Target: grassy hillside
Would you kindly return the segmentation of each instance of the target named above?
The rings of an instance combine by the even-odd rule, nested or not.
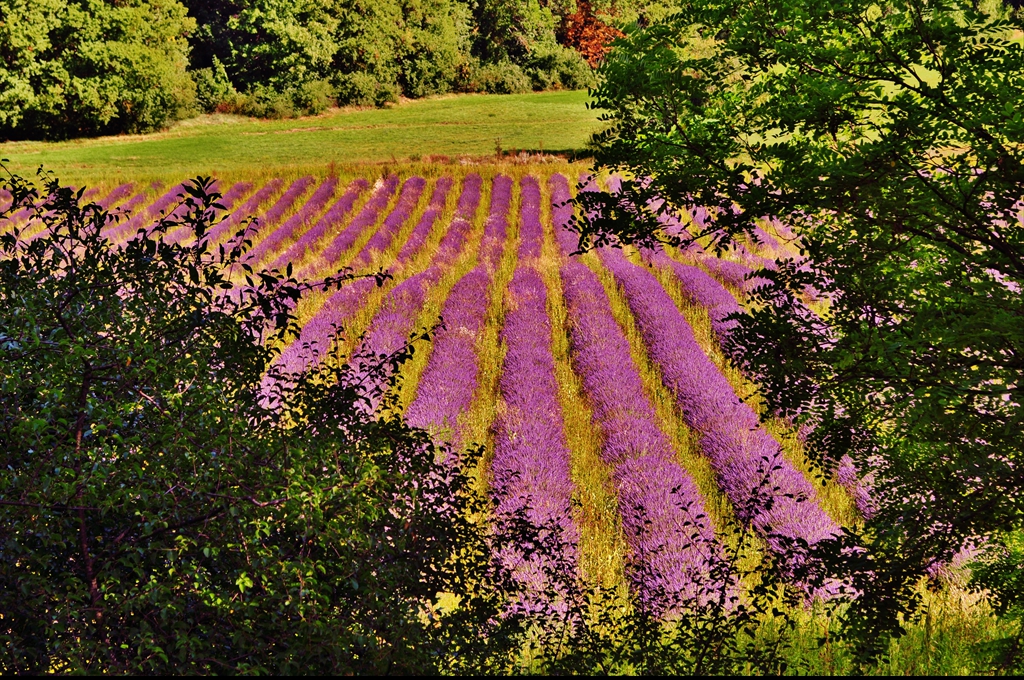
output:
[[[91,183],[123,177],[139,178],[204,174],[228,175],[255,169],[272,171],[379,162],[430,160],[434,155],[452,158],[494,156],[498,149],[570,153],[583,149],[591,133],[600,128],[596,112],[586,109],[587,93],[582,91],[512,95],[465,95],[410,101],[385,109],[340,109],[315,117],[285,120],[257,120],[241,117],[210,115],[182,122],[163,132],[145,135],[112,137],[55,143],[31,142],[0,144],[0,157],[9,159],[12,171],[33,172],[41,163],[67,181]]]

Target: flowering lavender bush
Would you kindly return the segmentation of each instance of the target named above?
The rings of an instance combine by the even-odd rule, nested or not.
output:
[[[604,435],[600,457],[611,467],[626,537],[631,550],[631,576],[641,604],[658,613],[670,607],[714,597],[723,593],[708,592],[710,570],[721,551],[715,538],[700,495],[692,479],[679,467],[669,440],[656,424],[656,415],[631,356],[628,341],[614,319],[606,293],[596,275],[580,262],[571,262],[562,267],[561,273],[570,322],[573,368],[581,378],[585,394]]]
[[[309,361],[311,348],[322,350],[339,328],[361,308],[375,285],[374,280],[367,278],[361,278],[350,282],[333,294],[302,329],[299,337],[280,355],[279,362],[288,370],[298,370]],[[406,264],[422,246],[442,208],[452,182],[439,181],[431,198],[431,205],[421,218],[409,240],[415,240],[419,245],[411,249],[407,241],[396,260],[396,264]],[[463,195],[460,199],[460,206],[474,211],[479,198],[479,184],[464,187]],[[354,259],[355,263],[369,262],[371,245],[369,241]],[[392,240],[396,232],[396,228],[389,230]],[[385,248],[390,244],[379,244]]]
[[[547,181],[551,197],[552,210],[551,217],[557,242],[563,254],[567,256],[576,250],[579,244],[577,235],[569,229],[573,218],[574,208],[570,202],[571,196],[567,178],[560,174],[552,174]]]
[[[728,260],[723,259],[712,256],[701,259],[701,262],[713,275],[724,283],[730,285],[739,290],[744,291],[747,289],[747,277],[751,272],[750,268],[742,264]]]
[[[130,182],[115,187],[109,194],[96,203],[105,210],[110,208],[114,204],[124,199],[129,196],[134,185]]]
[[[239,198],[250,191],[253,186],[251,182],[236,182],[217,202],[222,208],[217,212],[222,215],[230,212],[232,208]],[[185,240],[195,234],[193,230],[182,228],[177,228],[166,235],[165,240],[172,243],[176,243]],[[184,217],[183,213],[175,217]]]
[[[520,238],[519,259],[540,257],[543,240],[543,229],[540,218],[540,188],[536,178],[529,176],[521,180]]]
[[[314,180],[311,176],[306,176],[296,179],[278,199],[274,204],[262,217],[260,221],[262,226],[275,226],[282,220],[284,216],[307,190]]]
[[[602,249],[602,258],[623,290],[652,358],[660,369],[666,385],[673,394],[685,421],[702,435],[701,445],[718,475],[719,483],[726,495],[732,500],[741,519],[750,523],[765,537],[772,549],[796,566],[800,566],[806,547],[839,534],[839,528],[817,503],[813,487],[784,457],[778,443],[760,426],[758,418],[751,408],[738,399],[728,382],[699,347],[687,322],[651,273],[629,262],[618,250]],[[748,499],[761,496],[760,487],[768,491],[770,503],[752,508]]]
[[[672,271],[683,293],[691,303],[701,306],[707,310],[710,318],[712,329],[720,339],[726,337],[736,322],[727,318],[733,314],[740,314],[742,310],[734,297],[721,284],[698,267],[681,263],[669,257],[662,251],[652,253],[648,252],[649,260],[657,266]]]
[[[470,407],[478,382],[477,338],[482,330],[489,301],[488,295],[493,269],[502,256],[511,200],[511,179],[499,175],[492,186],[490,211],[480,249],[480,264],[456,283],[445,302],[442,312],[443,325],[436,331],[431,356],[418,385],[415,398],[406,411],[405,420],[414,427],[434,428],[443,427],[456,428],[458,416]],[[458,440],[459,431],[453,433]]]
[[[313,177],[305,176],[294,181],[263,216],[253,221],[261,228],[270,228],[276,226],[284,216],[307,190],[313,182]],[[210,237],[211,241],[223,234],[230,227],[229,223],[233,222],[234,214],[217,227],[225,227],[214,236],[212,229]],[[254,232],[247,232],[245,236],[250,239]],[[239,221],[245,217],[239,209]],[[254,196],[249,202],[253,202],[258,196]]]
[[[120,223],[111,223],[105,228],[104,235],[114,241],[121,240],[135,233],[138,229],[146,227],[174,203],[184,198],[185,192],[182,184],[177,184],[162,195],[153,203],[144,210],[140,211],[124,222]]]
[[[423,214],[399,252],[396,258],[397,262],[407,262],[411,260],[424,244],[430,233],[437,218],[443,209],[446,202],[448,193],[453,185],[453,180],[448,177],[441,177],[437,181],[427,209]],[[460,198],[456,215],[461,215],[465,209],[464,200],[472,204],[471,215],[479,201],[479,180],[475,185],[476,201],[469,200],[474,192],[472,184],[466,185]]]
[[[433,346],[429,361],[417,387],[416,396],[405,413],[405,419],[412,427],[431,428],[447,427],[453,429],[454,439],[458,441],[459,433],[456,429],[458,417],[469,409],[477,386],[478,371],[476,341],[482,329],[488,305],[488,290],[491,278],[485,268],[477,267],[459,280],[453,288],[442,310],[443,326],[435,333]]]
[[[368,185],[367,181],[360,178],[351,182],[342,197],[333,204],[317,222],[271,264],[271,269],[283,269],[288,263],[301,260],[316,242],[323,238],[325,234],[340,224],[351,210],[355,202]]]
[[[380,228],[374,233],[353,262],[353,268],[358,268],[369,263],[374,254],[384,251],[393,241],[398,231],[407,221],[415,208],[426,185],[426,180],[418,175],[406,180],[401,189],[398,200],[394,208],[385,218]],[[434,199],[438,198],[435,191]],[[445,198],[441,197],[442,203]]]
[[[572,518],[570,502],[573,491],[561,409],[551,347],[551,328],[546,306],[546,289],[540,276],[532,268],[518,268],[509,287],[510,308],[500,337],[507,347],[499,382],[500,393],[504,407],[494,426],[495,444],[491,468],[491,487],[497,500],[498,525],[522,515],[533,525],[558,534],[556,543],[569,553],[566,557],[575,564],[578,531]],[[523,553],[521,547],[511,544],[502,551],[505,560],[516,567],[518,575],[536,598],[549,589],[547,561],[557,557]],[[529,606],[546,606],[545,602],[525,602]]]
[[[866,518],[870,518],[875,510],[875,503],[871,496],[870,489],[870,481],[859,473],[852,458],[848,455],[841,458],[836,468],[836,480],[852,497],[859,512]]]
[[[753,241],[776,255],[784,256],[788,253],[776,237],[772,235],[760,226],[753,228],[752,237]],[[773,220],[774,224],[779,221]]]
[[[284,180],[275,178],[271,180],[264,186],[256,192],[242,205],[225,219],[213,227],[208,233],[207,238],[212,243],[216,243],[233,232],[243,221],[256,214],[258,208],[280,190]]]
[[[398,188],[399,180],[396,175],[390,175],[380,183],[361,210],[353,219],[347,228],[337,236],[325,247],[320,256],[325,263],[333,263],[355,242],[364,231],[376,223],[380,212],[386,207],[391,197]],[[313,242],[309,242],[306,247],[311,246]]]
[[[268,235],[247,253],[244,259],[251,264],[263,260],[267,254],[276,252],[282,244],[294,238],[296,231],[304,226],[321,211],[334,194],[338,181],[336,177],[330,177],[324,180],[302,207],[278,228]],[[271,220],[275,217],[273,208],[265,217],[264,226],[271,226]]]
[[[495,270],[504,252],[513,183],[511,179],[500,174],[492,181],[490,208],[478,254],[480,264],[490,270]]]
[[[360,391],[367,395],[367,408],[374,411],[399,367],[397,362],[387,363],[387,358],[401,355],[408,342],[428,293],[463,250],[472,224],[467,220],[456,217],[442,239],[427,269],[407,279],[390,291],[385,299],[381,309],[375,316],[350,362],[353,381],[359,385]]]

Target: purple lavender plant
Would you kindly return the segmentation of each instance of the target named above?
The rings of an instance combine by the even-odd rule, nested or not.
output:
[[[262,233],[277,225],[285,215],[308,189],[314,179],[310,176],[304,176],[294,181],[267,212],[256,220],[260,231],[250,235],[250,237]],[[216,228],[211,231],[211,242],[213,239],[212,235]],[[233,216],[224,222],[231,222]],[[258,242],[253,250],[260,246]]]
[[[701,446],[718,475],[720,486],[734,504],[739,517],[752,525],[791,566],[800,566],[804,558],[799,546],[801,541],[809,545],[839,534],[839,528],[817,503],[813,487],[783,456],[780,446],[760,425],[757,415],[736,396],[728,382],[699,347],[687,322],[652,274],[626,260],[620,252],[603,248],[601,257],[622,289],[652,358],[660,369],[665,384],[672,393],[687,424],[702,435]],[[768,502],[762,507],[751,507],[750,498],[767,497]]]
[[[405,263],[411,260],[422,247],[429,235],[437,218],[443,210],[449,192],[454,183],[450,177],[442,177],[437,180],[434,190],[427,208],[403,245],[396,258],[396,262]],[[460,200],[460,207],[462,204],[462,199],[466,193],[465,189]],[[477,203],[479,200],[479,186],[477,186]],[[473,209],[475,213],[475,203]]]
[[[656,266],[672,271],[684,294],[691,303],[705,308],[709,313],[712,329],[720,339],[725,338],[737,322],[726,319],[731,315],[741,313],[741,308],[734,297],[717,281],[698,267],[677,262],[661,251],[647,254],[650,262]]]
[[[303,328],[298,339],[285,349],[278,360],[290,371],[299,370],[309,359],[309,347],[324,349],[335,332],[361,308],[375,284],[369,279],[359,279],[350,283],[335,293]],[[441,275],[441,268],[461,251],[471,226],[470,221],[479,203],[480,193],[479,176],[471,175],[465,183],[456,214],[438,249],[430,268],[419,276],[427,276],[431,282]],[[440,206],[427,210],[414,232],[421,231],[425,240],[440,210]],[[403,247],[397,260],[398,264],[406,264],[417,251]],[[448,191],[449,182],[436,188],[432,200],[436,199],[435,207],[443,205],[444,197],[438,190]],[[388,295],[395,294],[397,288]]]
[[[231,186],[218,202],[222,207],[224,213],[230,212],[235,203],[244,195],[251,191],[253,187],[252,182],[237,182]]]
[[[717,278],[724,283],[732,286],[741,291],[748,292],[754,288],[769,283],[766,279],[759,277],[747,278],[754,270],[742,264],[712,256],[708,256],[699,261]]]
[[[283,180],[274,178],[263,187],[254,193],[248,200],[221,222],[208,232],[207,238],[210,243],[216,243],[228,236],[246,219],[253,216],[260,206],[268,201],[272,196],[278,192],[283,184]]]
[[[389,370],[368,370],[369,365],[378,365],[382,357],[390,356],[400,351],[406,344],[418,318],[428,292],[464,249],[472,225],[469,221],[456,217],[441,241],[428,268],[404,281],[389,292],[380,311],[376,314],[351,361],[352,371],[355,380],[361,384],[365,393],[370,396],[367,403],[369,410],[375,410],[386,386],[393,375],[394,367]]]
[[[113,212],[118,215],[129,216],[137,209],[143,205],[147,198],[147,194],[145,190],[140,192],[124,203],[114,208]]]
[[[273,226],[279,223],[284,216],[306,192],[314,180],[311,176],[304,176],[294,181],[275,203],[262,217],[260,221],[263,227]]]
[[[787,254],[781,243],[773,236],[759,226],[754,228],[754,239],[756,243],[766,248],[776,255],[783,256]]]
[[[334,194],[338,181],[334,176],[324,180],[302,207],[297,211],[277,229],[268,235],[255,246],[246,256],[246,260],[251,264],[257,263],[265,258],[267,254],[275,252],[286,242],[294,239],[295,233],[321,212],[326,204]],[[273,210],[267,213],[265,224],[269,225]],[[311,183],[312,178],[303,178]],[[289,189],[285,196],[292,191]]]
[[[551,348],[551,327],[546,308],[546,290],[541,278],[532,268],[520,268],[515,273],[509,288],[511,304],[501,336],[507,348],[499,382],[500,393],[505,407],[494,426],[495,448],[490,468],[492,492],[497,500],[496,510],[499,533],[503,525],[523,516],[534,526],[558,533],[557,543],[565,548],[572,563],[577,561],[578,531],[572,517],[570,502],[573,492],[569,458]],[[524,584],[532,599],[539,600],[550,585],[545,572],[551,568],[552,556],[524,554],[520,546],[509,544],[502,552],[502,557]],[[526,602],[527,606],[546,605],[542,602]]]
[[[253,185],[249,182],[238,182],[233,185],[221,198],[218,202],[224,209],[217,212],[221,214],[229,212],[234,204],[241,196],[250,191]],[[188,239],[194,234],[189,230],[178,228],[169,233],[166,238],[167,242],[176,243]]]
[[[426,184],[426,180],[418,175],[407,179],[400,192],[398,200],[394,208],[385,218],[380,229],[372,236],[354,260],[352,266],[357,269],[368,264],[376,253],[380,253],[389,247],[400,229],[407,221],[418,203]]]
[[[398,188],[399,180],[396,175],[391,175],[380,183],[361,210],[353,219],[347,228],[335,237],[325,248],[320,255],[322,260],[327,263],[334,263],[345,251],[349,249],[362,233],[376,222],[379,214],[387,205],[391,197]],[[306,246],[311,246],[313,242],[309,242]]]
[[[490,209],[483,236],[479,249],[479,260],[482,266],[493,271],[498,265],[504,251],[508,220],[508,213],[511,205],[512,179],[499,174],[492,182]]]
[[[441,312],[444,326],[436,332],[429,361],[417,388],[416,397],[406,411],[405,420],[414,427],[447,427],[455,430],[459,416],[470,408],[477,385],[478,373],[476,342],[485,320],[488,304],[488,293],[491,277],[484,267],[478,266],[455,284]]]
[[[133,183],[128,183],[122,184],[115,188],[103,198],[96,202],[105,210],[107,210],[113,205],[129,196],[133,187]]]
[[[578,246],[578,236],[568,228],[573,214],[573,208],[569,201],[571,197],[567,179],[562,174],[552,174],[547,181],[551,197],[552,211],[551,217],[557,241],[563,254],[568,255],[576,250]]]
[[[596,275],[580,262],[570,262],[561,268],[564,293],[568,309],[573,366],[582,381],[585,394],[604,435],[601,457],[612,468],[625,533],[632,552],[630,573],[640,601],[658,613],[688,601],[699,601],[713,595],[705,592],[711,564],[709,558],[720,558],[720,550],[695,483],[675,461],[675,453],[668,439],[656,424],[656,415],[631,355],[628,341],[615,320],[606,294]]]
[[[528,176],[521,179],[520,243],[518,254],[520,260],[539,257],[541,253],[543,238],[543,228],[541,222],[541,198],[540,187],[535,177]]]
[[[185,195],[183,184],[177,184],[161,196],[147,208],[139,212],[126,221],[119,224],[110,224],[104,228],[105,234],[111,241],[119,241],[134,235],[138,229],[149,226],[151,222],[158,218],[174,203],[183,199]]]
[[[870,492],[870,479],[866,479],[859,474],[853,460],[850,456],[846,455],[839,460],[836,471],[836,480],[850,495],[860,513],[866,518],[870,518],[875,513],[875,504]]]
[[[416,397],[405,413],[406,421],[417,427],[456,427],[458,416],[469,408],[478,383],[477,338],[482,330],[486,316],[492,273],[503,253],[511,198],[512,179],[498,175],[492,186],[490,211],[481,245],[480,264],[456,283],[445,303],[442,313],[443,325],[435,334],[431,356],[417,388]]]
[[[365,278],[352,281],[333,294],[302,329],[299,338],[283,352],[279,360],[289,372],[300,370],[306,362],[308,353],[306,347],[314,346],[323,349],[334,333],[362,307],[375,285],[374,280]],[[399,204],[385,220],[385,225],[379,232],[384,230],[388,238],[379,240],[374,244],[368,242],[354,259],[354,268],[368,261],[376,247],[387,248],[397,232],[398,227],[408,217],[408,210],[400,195]],[[429,221],[421,220],[416,229],[423,226],[428,233],[440,208],[430,211]],[[446,195],[436,189],[432,199],[432,205],[443,204]],[[405,203],[409,204],[411,192],[415,190],[415,183],[409,193],[403,186],[403,192],[406,196]],[[445,193],[452,184],[448,182],[440,187]],[[422,188],[421,184],[415,195],[417,200]],[[391,220],[391,227],[386,226]]]
[[[381,308],[376,314],[349,363],[352,383],[358,386],[365,399],[365,407],[368,413],[376,410],[398,367],[388,363],[389,358],[402,350],[406,345],[413,331],[428,292],[437,279],[439,271],[435,268],[430,268],[407,279],[389,292]]]
[[[342,197],[331,206],[312,228],[308,230],[270,265],[272,269],[283,269],[290,262],[301,260],[315,243],[340,224],[351,210],[358,197],[368,187],[368,182],[363,179],[357,179],[350,183]],[[385,204],[390,195],[384,198]]]

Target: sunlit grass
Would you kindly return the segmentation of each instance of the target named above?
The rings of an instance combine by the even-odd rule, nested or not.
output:
[[[179,123],[167,131],[144,135],[111,137],[63,142],[23,142],[0,144],[0,157],[9,159],[12,170],[31,174],[41,163],[68,182],[111,182],[121,178],[150,181],[204,174],[230,178],[238,174],[264,173],[268,179],[272,174],[333,171],[345,175],[364,163],[446,165],[450,160],[492,158],[501,153],[518,151],[572,153],[584,148],[591,133],[600,128],[596,111],[586,109],[587,93],[581,90],[510,95],[458,95],[408,101],[383,109],[337,108],[319,116],[285,120],[259,120],[233,116],[213,115]]]

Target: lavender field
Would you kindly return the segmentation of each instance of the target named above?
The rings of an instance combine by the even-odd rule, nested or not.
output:
[[[792,562],[801,560],[793,545],[813,544],[856,520],[865,496],[848,473],[843,478],[851,490],[822,478],[803,456],[798,438],[782,422],[760,422],[753,386],[725,360],[718,345],[731,328],[726,316],[741,309],[750,284],[744,275],[767,260],[799,254],[785,228],[765,223],[759,240],[719,258],[696,248],[643,253],[607,249],[576,256],[569,201],[581,178],[533,167],[461,172],[439,177],[299,178],[218,183],[226,218],[209,235],[214,242],[227,242],[254,215],[259,223],[247,261],[254,267],[283,268],[290,262],[299,277],[314,279],[348,268],[357,275],[386,270],[392,277],[379,286],[373,277],[355,279],[335,292],[310,294],[294,309],[303,326],[301,337],[282,349],[278,360],[291,370],[315,360],[348,362],[364,380],[377,408],[391,375],[362,369],[380,357],[399,352],[420,330],[436,330],[417,342],[385,407],[399,409],[408,423],[457,448],[484,445],[479,480],[495,498],[498,524],[519,514],[556,531],[567,558],[587,581],[629,586],[656,611],[670,601],[703,597],[708,566],[734,538],[727,527],[737,518],[762,538],[758,548]],[[181,188],[121,185],[97,193],[100,203],[127,216],[109,229],[109,238],[121,241],[177,206]],[[508,544],[503,553],[530,587],[543,588],[543,565]],[[748,499],[768,488],[772,502],[753,508]],[[680,230],[700,216],[681,215]],[[590,183],[588,190],[610,187],[604,180]],[[166,238],[177,241],[191,236],[171,231]]]

